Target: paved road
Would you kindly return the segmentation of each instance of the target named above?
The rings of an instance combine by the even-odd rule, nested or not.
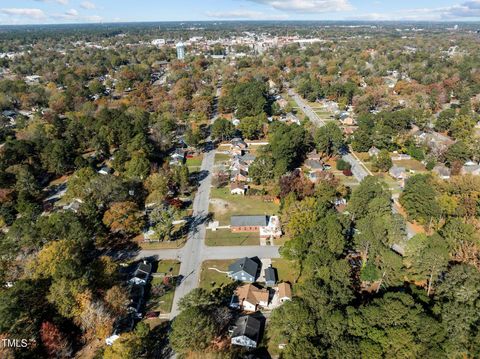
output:
[[[355,154],[351,152],[352,153],[346,153],[342,155],[342,159],[349,163],[352,167],[352,172],[356,179],[360,182],[369,175],[373,175],[371,172]],[[288,93],[294,100],[297,104],[300,109],[309,117],[310,121],[316,125],[317,127],[321,127],[325,125],[325,123],[300,96],[291,89],[289,89]],[[411,238],[418,233],[411,223],[406,222],[407,239]],[[399,213],[399,205],[394,201],[392,208],[392,212],[396,214]]]
[[[244,257],[275,258],[280,258],[279,247],[273,246],[240,246],[210,247],[205,245],[205,237],[209,206],[210,193],[214,163],[215,151],[213,147],[204,153],[200,171],[204,177],[199,183],[199,187],[193,203],[193,222],[191,226],[186,244],[183,248],[175,249],[149,250],[141,250],[137,258],[152,257],[159,259],[176,259],[181,262],[179,274],[184,277],[181,283],[176,289],[174,296],[172,310],[169,317],[172,320],[179,312],[178,304],[181,298],[198,286],[200,277],[201,265],[204,260],[227,259],[234,259]],[[211,122],[213,123],[217,117],[215,112]],[[217,89],[217,99],[220,94],[220,89]],[[212,140],[208,137],[207,141]]]

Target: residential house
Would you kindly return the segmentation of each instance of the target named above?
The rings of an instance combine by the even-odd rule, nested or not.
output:
[[[379,155],[380,151],[379,149],[374,146],[369,149],[368,153],[370,157],[375,157]]]
[[[260,338],[260,333],[262,324],[260,320],[250,315],[239,317],[235,324],[235,328],[233,331],[231,339],[231,344],[245,347],[250,348],[256,348]]]
[[[314,172],[319,172],[323,171],[323,164],[321,161],[317,160],[307,159],[305,162],[305,166],[310,170]]]
[[[83,202],[83,201],[79,199],[75,199],[71,201],[73,202],[68,203],[67,205],[63,206],[63,210],[71,211],[75,213],[77,213],[80,208],[80,207]]]
[[[250,153],[246,153],[240,157],[240,160],[248,165],[251,165],[254,161],[256,158],[256,156]]]
[[[241,150],[245,150],[248,146],[246,142],[242,139],[238,137],[234,138],[230,141],[232,147],[237,147],[241,149]]]
[[[127,309],[128,312],[133,314],[138,317],[141,317],[141,309],[144,303],[145,288],[144,285],[131,284],[129,288],[129,303]]]
[[[246,172],[248,172],[249,168],[249,166],[246,162],[242,161],[240,157],[239,156],[235,156],[232,160],[232,163],[230,167],[230,170],[242,170]]]
[[[310,160],[317,161],[321,161],[322,157],[317,151],[315,148],[314,150],[313,150],[307,154],[307,158]]]
[[[343,126],[355,126],[357,125],[357,121],[351,117],[347,117],[343,119],[341,119],[341,122]]]
[[[230,178],[231,182],[249,182],[250,180],[250,178],[248,176],[248,172],[244,170],[238,169],[234,169],[236,170],[232,170]]]
[[[277,280],[277,273],[276,269],[270,266],[264,270],[264,274],[265,282],[267,287],[272,287],[276,284]]]
[[[270,295],[267,289],[260,288],[252,284],[247,284],[236,288],[233,295],[230,303],[230,307],[235,309],[239,309],[243,311],[254,312],[261,308],[267,307],[269,303],[269,297]]]
[[[269,216],[268,218],[268,222],[267,226],[263,227],[264,226],[260,227],[260,238],[270,239],[277,238],[281,237],[282,235],[281,225],[280,220],[278,216]]]
[[[389,171],[390,176],[394,178],[399,180],[403,180],[407,178],[407,173],[405,167],[393,166]]]
[[[480,165],[476,164],[470,165],[465,164],[462,168],[461,170],[461,174],[463,175],[470,174],[476,176],[480,175]]]
[[[176,148],[170,157],[171,157],[170,164],[171,165],[180,165],[184,163],[186,155],[186,153],[185,149],[181,148]]]
[[[290,284],[286,282],[283,282],[278,285],[277,289],[276,294],[280,303],[284,303],[286,301],[292,300],[292,289]]]
[[[407,160],[411,160],[411,156],[407,154],[402,154],[394,153],[392,157],[391,156],[392,161],[398,161]]]
[[[234,280],[239,281],[250,282],[252,283],[256,281],[259,266],[257,262],[250,258],[245,257],[238,260],[229,266],[228,271],[228,276]]]
[[[112,169],[107,166],[103,166],[99,171],[98,169],[98,173],[103,175],[107,175],[112,173]]]
[[[134,275],[130,280],[130,282],[139,285],[145,285],[147,282],[150,276],[152,269],[152,265],[145,261],[141,263],[140,263],[134,273]]]
[[[267,227],[269,222],[268,216],[264,215],[242,215],[238,216],[231,216],[231,223],[230,227],[232,232],[259,232],[261,227]]]
[[[432,170],[433,173],[437,174],[438,177],[445,180],[449,179],[451,175],[451,170],[447,167],[444,165],[436,165]]]
[[[230,193],[234,195],[245,195],[246,189],[246,187],[244,183],[234,182],[230,184]]]

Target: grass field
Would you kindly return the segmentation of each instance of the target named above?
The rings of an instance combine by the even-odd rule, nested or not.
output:
[[[272,259],[272,267],[277,268],[278,280],[282,282],[288,282],[292,284],[297,283],[295,282],[301,281],[301,276],[299,279],[300,270],[297,262],[293,261],[286,260],[286,259],[281,258],[279,259]]]
[[[216,270],[208,269],[209,268],[215,268],[219,270],[224,272],[228,270],[228,266],[236,260],[207,260],[202,263],[200,277],[200,287],[206,289],[212,289],[216,287],[221,287],[226,284],[232,283],[232,280],[224,273],[217,272]]]
[[[411,160],[405,160],[393,161],[394,164],[399,167],[404,167],[408,170],[410,170],[416,172],[425,172],[427,171],[424,165],[419,161],[414,159],[409,159]]]
[[[140,242],[139,244],[142,249],[147,250],[168,249],[177,249],[182,247],[186,244],[187,237],[185,236],[181,238],[181,239],[173,241],[157,242]]]
[[[216,153],[215,156],[214,163],[215,165],[224,164],[224,163],[229,161],[231,157],[230,156],[230,155],[222,153]]]
[[[219,189],[212,189],[211,193],[210,208],[210,212],[214,212],[214,219],[220,222],[220,225],[228,225],[230,222],[230,217],[233,215],[273,215],[278,213],[279,205],[272,202],[264,202],[261,197],[231,195],[229,188],[221,188]]]
[[[205,242],[207,246],[229,246],[252,245],[259,245],[259,233],[233,233],[228,229],[220,229],[216,231],[207,230]]]
[[[152,311],[158,311],[162,313],[170,313],[172,307],[175,290],[170,290],[162,296],[154,299],[157,302],[153,304]],[[179,274],[180,266],[180,262],[173,260],[159,260],[156,273],[167,273],[176,276]],[[152,281],[152,286],[162,283],[162,278],[158,277],[154,277]]]
[[[201,166],[203,158],[203,155],[199,155],[201,156],[196,156],[191,158],[187,158],[186,160],[186,164],[189,168],[191,170],[198,170]]]

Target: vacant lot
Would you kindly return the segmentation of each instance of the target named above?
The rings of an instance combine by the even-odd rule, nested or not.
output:
[[[186,163],[186,164],[189,168],[191,171],[200,169],[202,163],[203,157],[203,155],[199,155],[191,158],[187,158]]]
[[[207,260],[202,263],[200,277],[200,288],[211,289],[218,287],[221,287],[227,284],[232,283],[232,280],[228,277],[226,273],[222,273],[228,271],[228,266],[236,260]]]
[[[214,220],[219,221],[221,225],[230,225],[230,217],[233,215],[273,215],[278,213],[279,207],[277,203],[264,201],[261,196],[245,196],[231,195],[229,188],[225,187],[226,188],[212,189],[211,193],[210,208],[210,212],[214,212]]]
[[[233,233],[228,229],[220,229],[216,231],[207,230],[205,242],[207,246],[229,246],[252,245],[259,245],[259,233]]]

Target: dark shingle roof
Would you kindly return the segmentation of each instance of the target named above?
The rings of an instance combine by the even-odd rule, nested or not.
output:
[[[236,337],[241,336],[245,336],[251,339],[257,343],[260,335],[261,322],[257,319],[251,316],[244,316],[239,318],[236,322],[232,337]]]
[[[253,260],[247,257],[238,260],[229,266],[229,271],[233,273],[236,273],[243,270],[244,271],[254,277],[256,276],[258,268],[258,264]]]
[[[265,281],[268,282],[273,281],[271,282],[276,282],[277,278],[276,277],[276,272],[274,268],[270,267],[269,267],[265,269]]]
[[[268,220],[267,216],[263,215],[258,215],[256,216],[232,216],[231,219],[231,226],[235,227],[252,226],[267,226],[268,224]]]

